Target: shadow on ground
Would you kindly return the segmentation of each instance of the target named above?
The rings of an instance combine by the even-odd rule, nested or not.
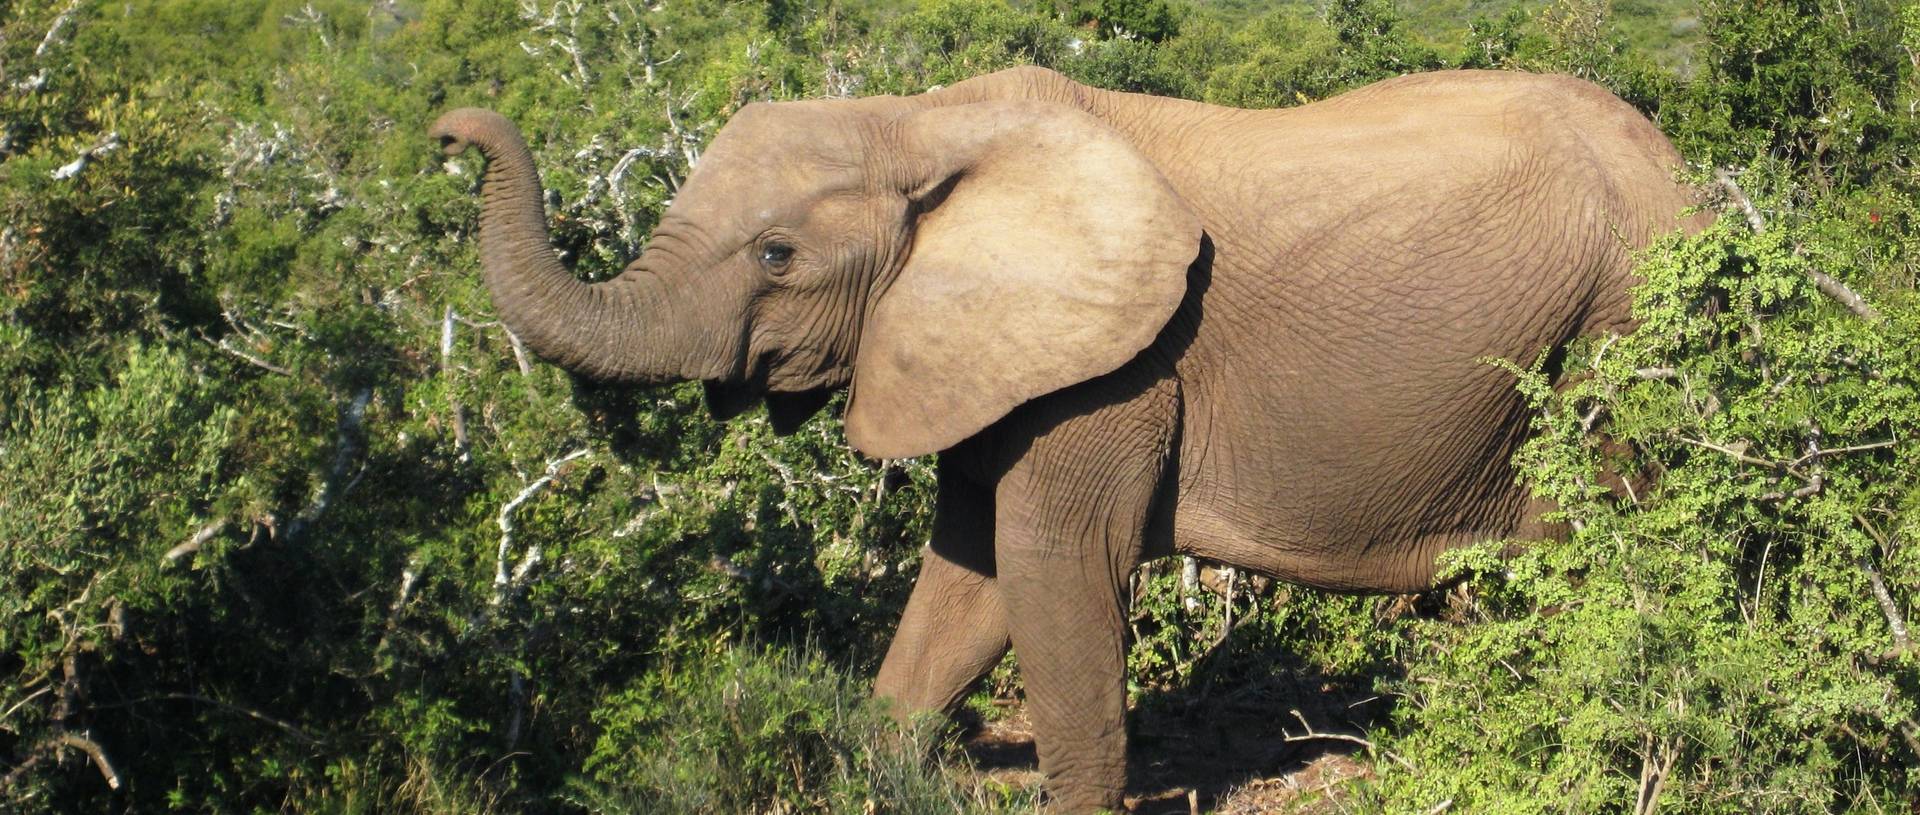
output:
[[[1314,812],[1340,794],[1341,782],[1371,775],[1373,763],[1354,739],[1387,722],[1394,700],[1374,692],[1378,675],[1328,675],[1284,654],[1268,654],[1230,636],[1205,657],[1188,686],[1144,694],[1131,712],[1128,803],[1138,815],[1186,815],[1194,811],[1227,815],[1281,811]],[[969,724],[963,746],[979,772],[1018,788],[1040,783],[1030,723],[1017,701],[999,700],[1004,715]],[[1253,678],[1224,679],[1206,666],[1226,663],[1264,668]]]

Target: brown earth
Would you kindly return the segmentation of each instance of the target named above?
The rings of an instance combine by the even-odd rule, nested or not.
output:
[[[1287,672],[1249,686],[1227,689],[1208,687],[1150,695],[1133,711],[1128,804],[1136,815],[1162,815],[1344,812],[1351,782],[1391,768],[1385,756],[1369,756],[1362,733],[1385,718],[1391,703],[1349,682],[1334,681],[1300,672]],[[962,743],[978,774],[1013,788],[1034,788],[1041,783],[1028,717],[1015,699],[1001,699],[995,717],[974,726]]]

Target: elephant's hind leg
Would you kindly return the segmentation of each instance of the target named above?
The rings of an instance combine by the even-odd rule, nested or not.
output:
[[[893,700],[896,715],[904,718],[923,711],[947,711],[956,704],[971,685],[1002,658],[1009,646],[1008,627],[995,575],[992,548],[993,499],[990,491],[971,483],[943,464],[940,470],[934,532],[909,602],[875,682],[875,696]]]

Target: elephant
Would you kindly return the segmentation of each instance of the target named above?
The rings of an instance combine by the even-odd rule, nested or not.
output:
[[[537,354],[584,377],[630,383],[703,382],[713,414],[725,419],[764,402],[776,431],[789,432],[846,388],[845,437],[863,455],[886,460],[935,454],[935,514],[919,575],[873,688],[899,712],[948,711],[1011,647],[1018,652],[1044,785],[1054,806],[1070,812],[1119,807],[1126,778],[1126,610],[1129,572],[1145,560],[1183,553],[1319,589],[1405,593],[1430,587],[1441,551],[1475,542],[1556,535],[1509,461],[1529,430],[1529,409],[1511,373],[1486,359],[1546,360],[1549,376],[1560,378],[1558,350],[1582,335],[1630,330],[1634,253],[1660,234],[1703,228],[1672,144],[1639,112],[1603,88],[1568,76],[1453,70],[1398,77],[1296,108],[1256,111],[1091,88],[1045,68],[1021,66],[916,95],[746,104],[719,131],[638,255],[616,278],[592,284],[572,276],[548,242],[540,181],[525,140],[504,116],[470,107],[445,113],[429,130],[449,155],[475,145],[486,159],[478,240],[482,270],[500,318]]]

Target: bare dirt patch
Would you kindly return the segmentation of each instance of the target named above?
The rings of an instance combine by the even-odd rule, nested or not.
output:
[[[1362,745],[1338,736],[1364,737],[1366,729],[1385,719],[1390,703],[1372,694],[1359,679],[1338,680],[1302,671],[1282,671],[1263,681],[1231,689],[1209,685],[1148,696],[1131,714],[1130,786],[1126,802],[1137,815],[1163,815],[1339,812],[1352,780],[1373,776],[1376,764]],[[1021,705],[1003,700],[1003,714],[974,726],[963,741],[966,752],[982,777],[1012,788],[1032,788],[1041,784],[1030,721]]]

